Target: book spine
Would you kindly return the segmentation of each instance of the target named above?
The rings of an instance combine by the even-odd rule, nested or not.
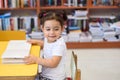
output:
[[[13,17],[14,21],[14,30],[18,30],[18,23],[17,18],[19,17]]]
[[[76,8],[78,5],[78,0],[73,0],[73,4]]]
[[[10,19],[10,30],[12,30],[13,32],[14,28],[14,21],[13,17],[11,18]]]
[[[16,8],[16,0],[12,0],[12,8]]]
[[[0,0],[0,8],[3,8],[3,0]]]
[[[11,30],[9,28],[10,24],[10,20],[9,22],[10,18],[6,18],[6,30]]]
[[[31,22],[30,27],[31,25],[31,32],[35,27],[34,22],[35,24],[34,19],[35,18],[31,18]]]
[[[21,8],[25,7],[24,6],[24,0],[21,0]]]
[[[68,0],[68,7],[70,7],[72,5],[71,0]]]
[[[20,17],[18,17],[17,19],[18,27],[18,31],[20,28]]]
[[[4,0],[4,8],[8,8],[8,4],[7,6],[8,3],[8,0]]]
[[[57,4],[57,0],[54,0],[54,6],[55,6],[59,5]]]
[[[2,18],[2,30],[6,30],[5,22],[5,18]]]
[[[62,1],[60,0],[55,0],[57,1],[57,5],[60,6],[62,5]]]
[[[2,19],[0,17],[0,30],[2,30]]]
[[[48,5],[51,6],[52,4],[52,0],[48,0]]]

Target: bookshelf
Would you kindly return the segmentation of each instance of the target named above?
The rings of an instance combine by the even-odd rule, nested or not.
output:
[[[120,42],[67,42],[66,45],[67,43],[67,48],[70,49],[83,49],[87,48],[91,49],[96,48],[120,48]]]
[[[18,3],[18,1],[22,3],[19,5],[14,6],[16,7],[12,6],[14,7],[8,7],[10,6],[6,5],[8,3],[7,0],[2,1],[4,0],[0,0],[1,1],[0,8],[0,14],[8,12],[11,12],[12,14],[12,16],[36,16],[42,11],[46,11],[44,10],[48,11],[53,10],[51,11],[58,10],[63,10],[69,13],[74,10],[87,10],[88,12],[88,18],[90,18],[90,16],[97,15],[95,16],[99,15],[99,12],[103,13],[101,14],[104,15],[104,13],[107,14],[110,12],[110,13],[115,14],[120,13],[120,7],[114,5],[114,4],[113,2],[111,6],[106,5],[108,6],[104,5],[106,6],[102,5],[95,5],[95,4],[94,0],[87,0],[85,5],[75,6],[77,5],[69,6],[70,5],[66,6],[65,2],[66,4],[68,0],[58,0],[56,1],[60,1],[59,5],[55,5],[51,4],[50,6],[50,4],[43,6],[45,5],[40,5],[44,2],[42,1],[48,1],[46,0],[16,0]],[[67,42],[67,46],[70,50],[70,48],[76,48],[74,49],[79,48],[120,48],[120,42],[108,42],[104,41],[102,42]],[[40,27],[40,21],[41,20],[37,19],[37,28],[39,31]],[[27,7],[23,5],[23,1],[27,1],[29,2],[29,5]],[[76,1],[78,0],[73,0]],[[30,2],[31,1],[32,1],[34,2]],[[57,0],[53,0],[55,1]],[[8,0],[9,1],[11,0]],[[31,3],[31,6],[30,4]],[[32,4],[33,3],[35,4]],[[105,11],[107,12],[104,12]]]

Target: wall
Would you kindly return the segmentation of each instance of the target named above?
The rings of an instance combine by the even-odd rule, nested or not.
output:
[[[72,51],[73,50],[78,56],[78,68],[81,69],[81,80],[120,80],[120,49],[118,48],[114,49],[69,49],[68,52],[68,56],[69,56],[67,60],[68,64],[70,60],[70,55]],[[67,68],[68,77],[70,74],[70,70],[68,69],[71,69],[67,67],[66,70]]]

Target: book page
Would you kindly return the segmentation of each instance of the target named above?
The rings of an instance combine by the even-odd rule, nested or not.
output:
[[[24,58],[24,57],[29,55],[30,50],[31,46],[32,45],[25,40],[12,40],[10,41],[9,42],[5,51],[4,52],[2,56],[2,58]]]

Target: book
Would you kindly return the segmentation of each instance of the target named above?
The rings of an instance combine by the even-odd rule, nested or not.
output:
[[[23,58],[24,60],[24,57],[29,55],[31,47],[31,44],[29,43],[25,40],[10,40],[8,43],[6,50],[3,52],[2,57],[2,63],[24,63]]]
[[[106,6],[112,6],[114,1],[112,0],[94,0],[93,4],[94,2],[94,5],[98,5],[99,7],[99,5]]]
[[[92,36],[90,32],[88,31],[84,32],[83,31],[80,35],[80,42],[91,42],[92,40]]]

